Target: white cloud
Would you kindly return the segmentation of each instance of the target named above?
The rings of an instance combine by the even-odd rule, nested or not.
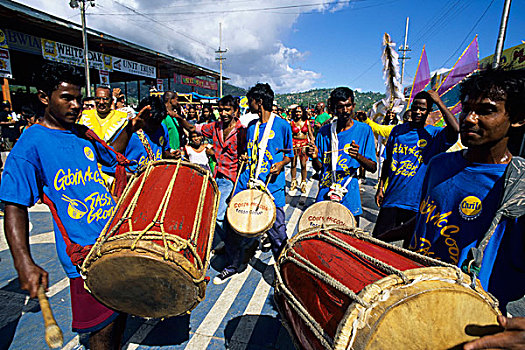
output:
[[[344,0],[320,0],[316,6],[295,7],[299,5],[309,5],[314,3],[310,0],[268,0],[263,2],[254,0],[181,0],[174,2],[158,0],[96,0],[97,7],[88,9],[87,23],[90,27],[124,39],[218,71],[215,51],[219,46],[219,22],[223,23],[222,48],[228,48],[224,65],[224,74],[231,78],[231,83],[247,88],[257,82],[269,82],[276,92],[302,91],[310,89],[321,76],[318,72],[300,68],[298,63],[304,60],[306,53],[284,45],[281,38],[292,31],[294,24],[302,13],[338,11],[350,3]],[[78,10],[70,9],[66,1],[22,0],[20,2],[57,16],[79,22]],[[154,18],[156,22],[132,12],[123,5],[133,8],[150,18]],[[276,9],[285,6],[292,7]]]

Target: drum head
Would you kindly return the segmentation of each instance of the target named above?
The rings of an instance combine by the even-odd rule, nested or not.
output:
[[[262,234],[272,227],[276,217],[276,208],[274,202],[268,194],[262,191],[253,189],[249,189],[240,192],[231,199],[227,211],[227,219],[233,229],[241,235],[249,237],[255,237]]]
[[[348,228],[354,228],[356,225],[355,219],[351,212],[343,205],[339,203],[331,201],[322,201],[313,204],[304,211],[298,223],[298,232],[302,232],[304,230],[322,226],[327,227],[342,226]]]
[[[178,316],[194,308],[204,296],[205,283],[195,284],[191,275],[177,264],[163,259],[148,252],[125,250],[104,255],[92,263],[88,271],[86,282],[87,286],[96,299],[108,307],[121,312],[137,316],[155,318]]]

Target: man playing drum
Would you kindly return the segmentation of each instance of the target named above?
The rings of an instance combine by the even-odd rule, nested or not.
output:
[[[525,205],[525,160],[512,155],[507,146],[509,138],[518,127],[525,124],[525,71],[486,70],[469,78],[461,84],[461,100],[463,108],[460,118],[460,130],[461,142],[466,146],[466,150],[438,155],[430,162],[423,184],[419,212],[414,220],[379,237],[386,240],[396,240],[409,232],[413,232],[410,248],[420,253],[462,267],[465,272],[479,280],[484,288],[498,299],[504,315],[508,302],[521,298],[525,293]],[[498,321],[506,330],[502,333],[482,338],[466,345],[464,349],[505,348],[523,348],[525,344],[525,318],[508,319],[500,315]]]
[[[99,303],[84,288],[84,284],[75,266],[81,264],[83,252],[87,254],[88,246],[94,243],[115,209],[115,202],[105,185],[96,163],[112,166],[116,163],[115,153],[100,141],[88,136],[91,130],[75,123],[81,110],[81,87],[85,80],[76,68],[60,64],[46,64],[41,72],[36,75],[39,101],[45,106],[44,116],[41,122],[28,129],[22,136],[7,159],[0,189],[0,200],[6,203],[5,212],[5,232],[22,289],[29,291],[30,297],[36,297],[39,286],[48,287],[48,273],[36,264],[31,256],[29,245],[29,232],[28,208],[41,199],[49,205],[53,215],[58,256],[70,281],[73,330],[80,333],[90,333],[90,349],[113,349],[119,346],[125,323],[125,315],[121,315]],[[133,131],[139,128],[143,120],[139,114],[124,130],[114,143],[116,149],[123,151]],[[67,245],[65,238],[71,241]]]
[[[272,113],[274,94],[269,84],[263,84],[259,83],[250,89],[247,95],[251,112],[257,114],[259,118],[250,122],[247,132],[247,146],[248,160],[247,165],[239,176],[238,184],[232,196],[249,188],[264,188],[267,182],[267,190],[272,194],[276,209],[276,217],[273,225],[267,233],[272,246],[272,252],[276,260],[287,239],[284,208],[285,202],[285,181],[284,166],[290,162],[293,156],[292,147],[292,131],[288,122]],[[237,273],[243,259],[243,247],[255,238],[244,238],[240,236],[228,226],[228,232],[226,236],[226,251],[231,263],[214,280],[214,284],[221,284]]]
[[[349,209],[355,217],[359,225],[359,217],[362,213],[361,201],[357,176],[357,171],[361,165],[366,171],[375,172],[377,167],[375,155],[375,140],[371,128],[367,125],[352,118],[355,105],[353,91],[346,87],[339,87],[332,91],[329,101],[329,108],[331,112],[337,119],[333,122],[322,127],[317,135],[315,145],[311,144],[308,150],[308,155],[312,158],[314,167],[317,171],[321,170],[320,186],[317,198],[317,202],[329,199],[335,199]],[[335,168],[332,164],[336,164]]]

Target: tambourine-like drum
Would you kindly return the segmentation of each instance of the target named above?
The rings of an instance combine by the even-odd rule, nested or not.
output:
[[[356,221],[350,210],[340,203],[328,200],[315,203],[307,208],[303,213],[298,222],[298,232],[301,232],[307,229],[311,229],[317,227],[321,228],[340,227],[352,228],[356,226]]]
[[[113,309],[136,316],[160,318],[179,315],[193,309],[204,298],[206,285],[205,275],[208,265],[218,206],[219,192],[215,182],[208,172],[196,165],[180,161],[163,160],[150,163],[140,175],[136,175],[126,188],[118,203],[114,213],[84,262],[82,270],[86,278],[86,286],[99,301]]]
[[[231,200],[228,206],[227,213],[227,219],[231,227],[240,235],[248,237],[256,237],[261,235],[272,227],[276,218],[276,208],[273,200],[267,193],[256,189],[247,189],[236,194]]]
[[[483,291],[478,280],[475,289],[470,287],[471,279],[458,268],[377,240],[356,229],[304,230],[289,241],[276,266],[276,302],[287,327],[293,338],[297,347],[304,349],[449,349],[476,338],[466,334],[470,327],[496,325],[499,313],[496,301]]]

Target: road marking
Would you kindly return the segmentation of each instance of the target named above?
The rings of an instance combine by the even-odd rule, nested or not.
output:
[[[140,345],[146,338],[147,336],[155,327],[161,320],[155,319],[148,319],[142,324],[132,336],[127,343],[127,347],[123,347],[128,350],[136,350]]]
[[[49,231],[51,232],[48,232],[32,236],[29,237],[29,240],[30,244],[38,244],[51,243],[55,243],[55,240],[54,231]],[[3,235],[0,235],[0,252],[4,251],[9,249],[4,233]]]

